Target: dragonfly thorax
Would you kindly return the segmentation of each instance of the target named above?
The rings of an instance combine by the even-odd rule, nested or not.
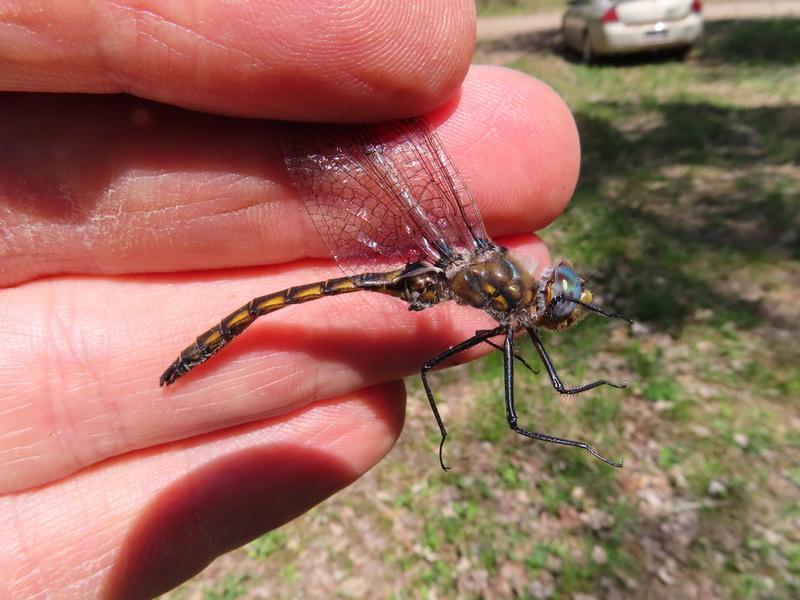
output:
[[[497,247],[479,260],[474,259],[447,274],[448,287],[455,301],[484,310],[501,323],[511,323],[517,328],[536,326],[561,331],[574,325],[584,315],[580,304],[591,304],[592,294],[585,286],[585,282],[574,272],[567,261],[561,261],[544,269],[537,279],[521,262],[509,254],[502,248]]]
[[[501,323],[505,323],[515,320],[530,320],[525,317],[533,306],[535,297],[535,278],[520,262],[512,257],[503,248],[497,248],[485,254],[481,260],[473,260],[462,267],[448,274],[449,285],[454,297],[457,302],[485,310]]]

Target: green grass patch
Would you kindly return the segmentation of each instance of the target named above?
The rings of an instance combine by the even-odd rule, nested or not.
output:
[[[707,23],[705,40],[702,47],[704,59],[721,63],[728,63],[763,66],[788,65],[796,66],[800,58],[800,51],[797,47],[797,41],[800,37],[800,19],[765,19],[758,20],[714,21]]]
[[[519,14],[525,14],[562,9],[566,6],[566,0],[477,0],[476,4],[478,14],[482,16],[512,15]]]
[[[511,489],[518,489],[521,487],[526,487],[530,483],[524,481],[520,478],[519,469],[516,465],[506,461],[502,461],[498,466],[497,471],[500,480],[505,487]]]
[[[508,437],[509,428],[505,416],[503,392],[494,390],[489,393],[479,398],[477,405],[477,411],[479,415],[475,420],[474,430],[479,440],[495,443],[499,443]],[[498,381],[498,386],[502,388],[502,383]]]
[[[287,537],[285,533],[279,530],[274,530],[260,537],[247,545],[248,556],[253,559],[260,560],[265,560],[277,551],[284,547],[286,543]]]
[[[582,422],[588,427],[596,427],[614,423],[619,416],[621,403],[619,392],[604,390],[600,391],[596,391],[589,397],[580,400],[580,405],[579,414]]]
[[[249,577],[245,575],[224,574],[216,586],[210,589],[206,589],[203,593],[205,600],[234,600],[242,597],[246,595],[248,590],[247,582]]]
[[[684,461],[688,454],[688,450],[684,447],[668,445],[659,448],[658,461],[658,465],[661,469],[666,471]]]
[[[300,581],[302,576],[300,572],[297,567],[293,564],[289,563],[290,564],[283,565],[280,570],[279,573],[280,578],[289,585],[293,585]]]

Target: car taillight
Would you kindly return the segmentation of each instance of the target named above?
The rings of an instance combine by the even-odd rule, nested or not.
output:
[[[602,22],[606,23],[617,22],[618,20],[618,16],[614,5],[603,14],[601,18]]]
[[[701,13],[702,11],[702,4],[701,0],[693,0],[691,7],[691,11],[695,13]]]

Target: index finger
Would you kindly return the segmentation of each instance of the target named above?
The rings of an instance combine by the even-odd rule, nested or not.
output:
[[[232,115],[287,119],[362,122],[410,116],[427,112],[445,101],[458,86],[468,70],[475,33],[475,12],[471,0],[432,0],[422,3],[370,0],[349,3],[338,0],[254,0],[241,2],[153,0],[104,0],[93,2],[36,0],[15,4],[14,11],[0,7],[0,90],[92,93],[125,92],[189,108]]]

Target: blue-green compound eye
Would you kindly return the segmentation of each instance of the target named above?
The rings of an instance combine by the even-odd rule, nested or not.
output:
[[[580,300],[583,290],[583,286],[579,277],[573,270],[568,267],[561,265],[554,270],[549,288],[548,301],[553,298],[563,296],[576,300]],[[559,320],[567,318],[573,311],[577,305],[571,302],[559,302],[553,307],[552,314],[555,319]]]

